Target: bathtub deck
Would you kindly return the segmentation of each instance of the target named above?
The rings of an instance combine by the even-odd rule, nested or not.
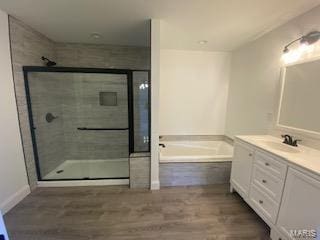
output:
[[[203,187],[184,187],[164,188],[159,191],[137,190],[131,190],[125,187],[104,187],[39,188],[26,198],[4,217],[12,240],[86,240],[92,239],[97,240],[174,240],[233,239],[242,240],[257,239],[269,239],[269,229],[259,217],[248,206],[238,195],[228,193],[229,185],[216,185]]]

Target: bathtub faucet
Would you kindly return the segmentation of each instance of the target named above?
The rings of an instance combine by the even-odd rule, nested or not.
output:
[[[166,147],[165,144],[160,143],[159,146],[165,148]]]

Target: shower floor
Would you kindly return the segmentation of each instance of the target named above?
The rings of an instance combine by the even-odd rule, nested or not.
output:
[[[129,162],[128,158],[118,158],[120,159],[96,160],[67,160],[61,164],[55,169],[49,173],[45,176],[44,176],[43,180],[48,180],[71,179],[89,179],[112,178],[129,178]]]

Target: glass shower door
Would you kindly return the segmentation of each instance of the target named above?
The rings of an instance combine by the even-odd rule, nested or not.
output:
[[[150,90],[149,71],[132,71],[132,84],[133,98],[134,134],[134,152],[150,152],[150,142],[149,138],[150,132],[150,127],[149,123],[150,119],[149,113],[150,103]]]
[[[75,75],[74,86],[74,90],[77,106],[77,120],[78,118],[77,133],[78,137],[77,148],[81,153],[75,158],[84,162],[85,169],[88,169],[88,179],[113,178],[129,178],[129,132],[128,109],[128,96],[127,75],[123,74],[114,74],[80,73]]]
[[[128,109],[128,79],[126,73],[91,73],[69,72],[28,72],[29,106],[32,113],[32,120],[37,166],[40,180],[96,179],[123,178],[129,178],[129,132]]]

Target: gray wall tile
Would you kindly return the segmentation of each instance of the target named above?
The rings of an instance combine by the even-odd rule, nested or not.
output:
[[[150,157],[130,157],[130,188],[149,188],[150,186]]]
[[[45,55],[49,58],[55,58],[54,47],[54,43],[43,35],[35,31],[20,21],[10,16],[9,20],[10,32],[11,48],[14,82],[19,116],[20,126],[22,137],[24,151],[27,171],[30,185],[32,189],[36,186],[37,179],[36,174],[36,170],[31,138],[27,105],[25,95],[24,79],[23,76],[22,67],[26,65],[36,65],[41,66],[42,64],[41,56]]]
[[[213,184],[228,183],[230,178],[231,166],[231,162],[210,162],[206,163],[160,163],[159,175],[160,179],[160,186],[177,186],[200,185],[206,185]]]
[[[70,67],[82,67],[105,68],[132,69],[150,69],[150,49],[143,47],[120,46],[112,45],[103,45],[85,44],[63,43],[55,43],[56,60],[59,66]]]

